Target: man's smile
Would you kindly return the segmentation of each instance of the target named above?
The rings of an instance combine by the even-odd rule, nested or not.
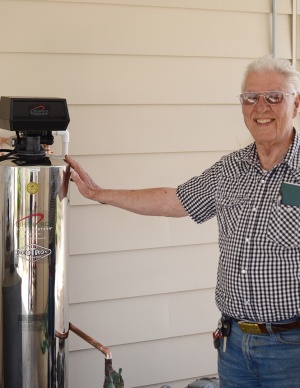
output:
[[[275,120],[270,118],[265,118],[263,119],[255,119],[255,121],[259,124],[266,124],[271,122]]]

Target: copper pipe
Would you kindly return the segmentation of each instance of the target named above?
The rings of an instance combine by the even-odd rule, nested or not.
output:
[[[109,348],[104,346],[100,343],[98,342],[76,327],[70,322],[69,325],[69,330],[73,331],[73,332],[87,342],[100,351],[104,354],[106,359],[112,359],[112,355]]]
[[[46,154],[53,154],[53,151],[51,150],[51,146],[46,144],[42,144],[42,146]]]
[[[59,339],[63,340],[67,339],[69,334],[69,329],[68,332],[64,333],[59,333],[59,332],[55,330],[55,337],[59,338]]]

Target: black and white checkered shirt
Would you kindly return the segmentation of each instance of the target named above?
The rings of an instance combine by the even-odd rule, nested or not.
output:
[[[210,168],[177,188],[177,195],[184,207],[195,222],[201,223],[216,215],[218,220],[220,257],[219,262],[216,292],[216,302],[220,311],[232,317],[267,322],[283,320],[300,314],[300,207],[282,205],[280,188],[283,181],[300,184],[300,135],[296,133],[293,143],[283,161],[268,172],[264,172],[260,165],[254,143],[243,149],[224,157]]]

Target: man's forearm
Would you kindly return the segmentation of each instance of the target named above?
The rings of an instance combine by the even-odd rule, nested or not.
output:
[[[178,217],[183,217],[187,215],[176,194],[176,189],[163,187],[164,188],[155,188],[135,190],[112,190],[99,188],[95,196],[95,200],[110,205],[143,215],[157,216]]]
[[[187,216],[187,213],[183,207],[177,196],[175,188],[165,188],[167,187],[133,190],[118,190],[104,189],[96,184],[89,175],[75,160],[68,156],[66,156],[66,162],[72,167],[71,178],[75,183],[83,196],[89,199],[127,210],[138,214],[145,215],[175,217],[182,217]]]

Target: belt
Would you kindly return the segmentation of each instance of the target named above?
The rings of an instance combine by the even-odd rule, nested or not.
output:
[[[233,318],[235,322],[237,322],[240,328],[244,333],[251,334],[269,334],[267,327],[265,323],[256,323],[245,321],[238,320]],[[292,322],[279,324],[273,323],[275,324],[271,324],[271,328],[274,333],[284,332],[295,329],[300,328],[300,321],[296,321]]]

